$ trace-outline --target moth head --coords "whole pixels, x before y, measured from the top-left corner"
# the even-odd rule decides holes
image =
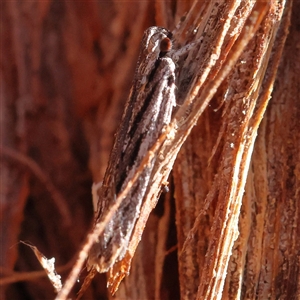
[[[172,42],[170,38],[168,37],[166,37],[162,39],[160,43],[160,56],[163,56],[172,49]]]
[[[161,27],[155,27],[155,26],[147,29],[144,34],[145,42],[144,40],[145,49],[147,53],[146,55],[153,55],[154,53],[158,56],[161,51],[164,52],[168,52],[172,48],[172,44],[171,40],[172,36],[172,33],[166,29]]]
[[[171,39],[173,34],[168,30],[164,28],[154,26],[147,29],[144,33],[142,41],[137,70],[136,71],[136,78],[141,84],[145,84],[147,82],[147,78],[153,69],[158,58],[162,57],[168,52],[172,49],[172,43]]]

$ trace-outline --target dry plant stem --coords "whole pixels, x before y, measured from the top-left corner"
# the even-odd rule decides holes
[[[291,145],[292,151],[287,154],[292,160],[285,162],[284,171],[293,166],[294,153],[298,146],[288,137],[289,133],[285,134],[276,130],[276,126],[285,119],[284,110],[280,111],[279,107],[287,108],[288,120],[296,121],[289,113],[296,110],[293,101],[287,105],[282,105],[290,95],[294,95],[293,90],[289,90],[288,96],[284,96],[284,100],[280,98],[286,88],[285,83],[290,82],[292,86],[296,86],[290,78],[286,79],[286,73],[282,74],[281,69],[277,74],[278,81],[283,78],[284,84],[278,84],[273,92],[271,103],[264,120],[261,125],[253,156],[252,167],[249,173],[240,221],[240,237],[235,245],[234,254],[231,259],[231,266],[238,266],[235,273],[229,273],[225,295],[230,298],[242,297],[248,299],[259,298],[294,299],[297,288],[293,280],[298,281],[291,273],[297,269],[297,262],[294,266],[294,256],[292,243],[299,239],[293,235],[295,217],[298,213],[292,207],[293,213],[289,212],[289,205],[293,206],[297,201],[292,194],[291,199],[285,195],[281,198],[280,193],[293,193],[293,186],[284,187],[284,180],[282,181],[281,165],[286,158],[286,149]],[[269,25],[264,28],[270,27],[272,34],[270,45],[272,47],[275,34],[276,38],[270,61],[267,69],[263,87],[266,95],[261,95],[257,105],[264,105],[264,99],[271,91],[289,27],[292,4],[290,1],[285,7],[285,11],[282,17],[282,11],[277,10],[277,14],[271,15]],[[272,119],[268,121],[269,114],[274,112],[275,107],[275,115],[281,115],[278,120]],[[290,121],[284,121],[284,131],[289,132]],[[281,237],[288,234],[289,246]],[[273,147],[278,154],[274,160],[272,153]],[[240,257],[237,253],[247,253],[247,257]],[[282,65],[289,65],[285,60],[283,55]],[[286,143],[281,140],[282,136],[290,142]],[[281,257],[280,250],[283,246],[285,250]],[[283,262],[287,268],[278,268]],[[276,278],[280,278],[280,285],[276,284]],[[291,57],[292,64],[296,64],[295,58]],[[286,213],[289,215],[288,220],[284,218]],[[280,207],[282,200],[285,206]],[[276,143],[279,139],[279,149]],[[243,276],[243,282],[238,278]],[[276,133],[272,137],[273,129]],[[284,66],[284,70],[290,69]],[[273,172],[277,174],[273,177]]]
[[[243,28],[243,32],[240,34],[239,38],[230,51],[227,57],[223,67],[220,71],[215,77],[213,82],[210,81],[202,92],[200,98],[205,100],[207,99],[211,99],[213,94],[215,93],[217,88],[231,70],[244,49],[249,41],[254,35],[263,17],[266,12],[267,7],[263,7],[265,8],[259,12],[254,13],[258,19],[255,25],[256,19],[250,16],[248,20],[248,24],[246,23]],[[207,105],[205,102],[203,106],[203,101],[197,101],[198,105],[196,109],[191,114],[191,118],[198,119],[198,114],[202,112]],[[204,208],[203,212],[200,214],[204,213],[210,204],[211,203],[207,203]],[[249,39],[246,37],[249,32],[250,36]],[[185,247],[184,244],[182,251],[184,251]],[[193,230],[190,234],[194,234]],[[196,87],[197,90],[200,87]]]
[[[284,299],[298,299],[297,291],[299,290],[299,225],[299,204],[297,190],[299,186],[299,172],[289,172],[295,169],[299,163],[299,108],[296,95],[299,95],[299,82],[298,69],[293,67],[299,64],[299,51],[291,41],[298,40],[299,32],[293,25],[290,30],[290,34],[281,59],[281,63],[277,75],[276,84],[265,119],[260,129],[260,136],[258,147],[256,147],[250,176],[254,178],[252,185],[254,190],[248,196],[251,203],[251,217],[248,223],[252,225],[248,231],[244,230],[244,235],[249,236],[247,245],[249,249],[247,257],[247,268],[244,273],[245,277],[243,292],[245,298],[257,297],[259,299],[269,298]],[[278,51],[280,51],[285,40],[290,16],[292,2],[286,5],[286,11],[284,15],[282,25],[278,33]],[[273,64],[278,64],[278,56],[275,51],[274,55]],[[295,9],[293,18],[299,19]],[[273,77],[273,73],[269,71],[269,77]],[[253,212],[257,212],[256,216]]]
[[[260,95],[260,99],[261,99],[258,106],[257,113],[253,116],[251,128],[254,130],[249,132],[252,136],[247,135],[249,136],[251,141],[254,135],[255,137],[256,133],[256,132],[261,120],[267,106],[270,95],[274,81],[274,78],[276,74],[276,70],[278,66],[278,60],[277,63],[274,67],[274,71],[275,73],[272,78],[270,78],[266,88],[266,92],[264,94]],[[194,235],[197,230],[201,216],[206,212],[210,204],[210,202],[213,198],[212,194],[211,196],[207,197],[205,206],[204,207],[201,211],[196,220],[192,230],[191,230],[189,234],[188,239],[193,235]],[[257,76],[258,80],[260,80],[264,77],[262,73],[261,76]],[[186,245],[186,242],[183,246],[182,253],[185,249]],[[281,53],[280,51],[276,54],[280,57]],[[236,51],[234,47],[232,52]],[[262,84],[258,83],[254,86]],[[231,59],[228,55],[228,59],[230,60]],[[258,92],[256,89],[256,93]],[[209,87],[208,90],[210,89]],[[253,111],[253,106],[252,109]]]
[[[269,99],[270,90],[268,85],[273,85],[272,81],[267,84],[267,88],[265,93],[261,95],[262,101],[259,101],[259,108],[249,121],[249,117],[253,114],[254,105],[250,106],[247,112],[248,116],[248,120],[241,128],[241,133],[238,133],[238,136],[245,137],[245,140],[242,139],[233,145],[241,148],[235,153],[231,164],[235,166],[235,173],[230,177],[229,182],[232,180],[232,185],[227,188],[232,191],[232,194],[219,196],[218,209],[221,214],[215,216],[216,221],[212,230],[211,237],[215,237],[210,241],[214,248],[209,249],[210,253],[207,254],[207,259],[208,264],[202,271],[203,276],[200,282],[202,286],[201,294],[197,294],[199,299],[210,299],[216,295],[221,298],[223,282],[216,282],[221,278],[222,274],[226,274],[226,266],[228,262],[228,253],[231,252],[225,249],[231,249],[235,237],[234,233],[229,233],[225,227],[223,235],[228,238],[226,247],[218,250],[218,241],[222,241],[226,242],[225,238],[220,238],[216,229],[223,225],[216,224],[219,219],[223,218],[222,213],[225,208],[220,206],[219,203],[223,203],[222,197],[227,197],[231,199],[228,204],[229,210],[229,215],[225,218],[224,222],[228,228],[233,228],[233,232],[237,227],[237,217],[239,214],[239,207],[243,191],[243,187],[245,182],[248,166],[257,129],[262,117]],[[270,52],[270,48],[266,47],[268,42],[268,33],[266,38],[262,37],[262,41],[266,44],[260,48],[267,49],[266,54],[260,54],[261,60],[260,64],[262,67],[258,76],[248,94],[256,100],[262,79],[264,76],[266,63],[263,61],[268,59],[268,52]],[[226,180],[219,175],[216,179],[211,191],[206,200],[205,208],[197,218],[194,226],[189,235],[191,236],[195,234],[199,227],[200,217],[206,210],[209,203],[217,193],[215,189],[221,186],[226,186],[228,184]],[[268,22],[268,17],[261,27],[264,28]],[[210,271],[213,269],[215,276],[208,272],[208,268]],[[212,278],[211,282],[206,282],[206,278]],[[184,246],[186,248],[190,240],[187,240]],[[215,263],[214,267],[212,264],[212,259]],[[272,48],[272,38],[270,38]],[[278,62],[274,70],[276,71]],[[240,171],[240,176],[236,173]],[[272,15],[272,9],[269,14]],[[257,44],[260,44],[259,38]],[[222,155],[230,157],[230,155]],[[222,184],[221,180],[225,181]],[[235,185],[234,181],[238,182]],[[230,117],[229,120],[234,118]]]
[[[56,293],[58,293],[61,289],[62,285],[61,280],[61,276],[56,272],[55,265],[55,258],[54,258],[49,259],[42,254],[38,249],[38,248],[34,246],[23,241],[21,241],[21,243],[31,248],[31,249],[35,255],[40,264],[43,268],[46,273],[48,278],[52,285]]]
[[[283,32],[284,30],[282,41],[280,42],[280,46],[276,48],[276,52],[274,54],[274,59],[271,61],[272,65],[268,66],[269,70],[266,77],[268,79],[264,81],[263,86],[264,93],[262,93],[257,101],[257,113],[253,116],[252,121],[252,125],[253,131],[249,132],[252,136],[249,136],[249,140],[253,139],[257,133],[258,126],[259,126],[266,109],[269,100],[272,92],[277,70],[279,64],[283,49],[286,37],[287,37],[289,24],[290,24],[290,17],[288,16],[285,21]],[[204,206],[201,210],[196,219],[193,227],[189,233],[181,251],[184,252],[185,249],[190,238],[195,234],[198,229],[202,216],[205,215],[216,193],[214,192],[207,196]],[[270,52],[276,35],[276,31],[275,29],[273,35],[272,33],[273,38],[268,42],[269,44],[268,52]],[[291,11],[291,6],[287,9],[289,16]],[[261,58],[267,59],[265,58],[270,56],[267,55]],[[223,135],[221,133],[218,138],[220,139]],[[216,188],[212,187],[211,191],[214,191]],[[262,63],[263,66],[267,63]],[[259,77],[262,78],[263,74]],[[217,144],[218,146],[219,142],[218,140]],[[212,152],[215,153],[215,150]]]
[[[223,67],[214,79],[214,82],[209,82],[205,87],[201,93],[197,101],[195,101],[194,109],[188,117],[185,122],[188,126],[189,130],[195,125],[198,119],[215,93],[217,89],[221,83],[231,70],[244,49],[248,43],[254,35],[258,28],[263,17],[266,12],[266,5],[264,10],[255,11],[251,14],[240,35],[239,38],[232,48],[230,53],[228,55]],[[186,103],[189,104],[193,102],[193,100],[197,95],[199,91],[200,86],[196,83],[194,88],[191,92],[188,98]],[[178,119],[183,118],[185,112],[181,109],[178,113]]]
[[[228,261],[228,255],[238,234],[237,225],[240,206],[242,202],[242,196],[248,170],[257,129],[262,117],[269,98],[268,99],[268,90],[266,93],[267,97],[263,96],[265,100],[261,108],[253,117],[254,121],[249,123],[248,128],[241,128],[240,136],[245,138],[238,146],[239,150],[234,156],[232,162],[236,171],[232,175],[232,179],[229,183],[228,190],[231,194],[220,192],[218,200],[218,204],[215,217],[215,221],[210,234],[215,238],[211,240],[207,255],[207,263],[204,269],[200,280],[201,284],[198,291],[197,299],[210,299],[214,295],[218,295],[215,299],[220,299],[222,292],[222,288],[225,277]],[[255,100],[265,71],[263,69],[254,86],[254,94],[250,89],[250,94]],[[207,278],[207,271],[210,271],[208,278],[212,280],[205,282],[205,278]],[[219,225],[220,219],[226,226]],[[228,203],[221,200],[224,196]],[[220,186],[225,185],[220,181]],[[212,272],[217,275],[212,277]],[[213,266],[211,263],[212,259],[214,262]],[[222,181],[227,180],[221,178]],[[251,110],[253,110],[253,104]]]
[[[217,286],[210,296],[206,295],[209,299],[213,294],[216,295],[221,295],[220,289],[222,285],[221,281],[217,285]],[[250,154],[251,152],[251,145],[246,145],[241,148],[238,153],[239,153],[238,161],[241,161],[245,159],[245,158],[240,157],[243,152],[243,148],[247,148],[247,146]],[[212,188],[210,193],[208,197],[207,198],[207,203],[205,204],[205,208],[207,208],[214,195],[217,193],[213,192],[214,188]],[[194,235],[198,228],[200,219],[198,215],[195,225],[190,234],[190,236]],[[219,267],[224,271],[222,272],[221,270],[221,274],[225,274],[226,273],[222,268],[226,266],[219,262],[217,263],[216,261],[216,268]],[[205,278],[212,278],[215,276],[209,275],[211,276],[207,276],[207,270],[203,270],[203,273],[202,273]],[[201,286],[204,290],[201,291],[203,292],[209,287],[213,288],[212,283],[209,284],[208,283],[206,287]],[[237,186],[233,189],[242,192],[243,190],[242,188]],[[225,257],[227,252],[229,251],[221,251],[217,254],[220,255],[220,253],[224,253]],[[189,241],[188,239],[183,247],[183,249],[185,249]],[[199,296],[198,294],[198,298],[201,299],[205,296],[203,295]],[[246,164],[244,173],[245,175],[247,169],[247,165]],[[205,279],[204,278],[199,282],[201,282],[205,283]],[[232,238],[229,243],[229,245],[233,243],[233,242]],[[220,274],[215,278],[221,278]],[[215,183],[215,187],[216,187],[220,184]],[[233,214],[234,216],[234,212],[236,213],[233,208],[230,209],[233,210]],[[216,182],[221,179],[216,178]],[[238,206],[234,208],[238,211]],[[213,249],[213,252],[211,252],[211,255],[215,253]],[[205,211],[203,211],[199,214],[201,215]],[[236,222],[236,219],[231,220],[235,222]],[[237,178],[237,174],[235,174],[235,178]],[[243,182],[243,178],[241,178],[241,182]],[[236,196],[241,197],[241,194]],[[228,262],[228,255],[226,258]],[[235,198],[232,195],[231,198]],[[248,156],[248,160],[249,162],[249,158]],[[217,238],[214,240],[218,240]],[[223,279],[221,280],[224,280],[224,276]],[[243,171],[240,172],[243,173]],[[215,218],[218,219],[218,217]],[[237,170],[239,169],[238,167]],[[211,262],[210,265],[211,267]]]

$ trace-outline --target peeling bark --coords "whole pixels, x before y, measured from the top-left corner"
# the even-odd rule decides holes
[[[179,152],[173,169],[170,192],[162,197],[149,219],[142,239],[133,259],[130,274],[122,283],[114,299],[295,299],[300,295],[299,248],[300,225],[299,216],[300,107],[298,99],[300,94],[299,25],[300,1],[270,1],[267,13],[255,36],[243,51],[242,55],[215,93],[204,112],[194,119],[195,126]],[[91,184],[102,180],[114,136],[130,87],[142,34],[145,28],[155,24],[172,30],[192,6],[192,1],[155,1],[125,2],[115,1],[83,2],[53,1],[17,2],[8,1],[1,3],[1,163],[1,280],[1,299],[53,299],[55,295],[52,287],[31,251],[18,241],[23,240],[34,245],[48,258],[55,257],[57,270],[65,281],[76,255],[92,223]],[[189,15],[194,22],[198,15],[203,17],[198,30],[205,30],[203,52],[196,55],[203,61],[198,96],[215,80],[230,56],[256,1],[198,1]],[[107,293],[105,276],[99,274],[85,295],[85,299],[106,299],[111,296]],[[191,87],[196,64],[195,58],[185,62],[180,77],[179,97]],[[178,33],[176,38],[182,44],[193,35],[187,31]],[[81,284],[77,283],[70,295],[73,299]],[[181,135],[186,136],[190,133],[187,126]],[[85,275],[84,271],[80,276],[81,283]],[[210,60],[218,52],[220,56]]]

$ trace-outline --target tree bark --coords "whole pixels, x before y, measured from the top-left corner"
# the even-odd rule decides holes
[[[298,99],[300,94],[299,1],[271,1],[257,33],[244,49],[241,56],[217,90],[192,131],[186,130],[186,140],[177,157],[170,180],[170,191],[164,194],[150,216],[132,263],[130,274],[121,284],[115,299],[297,299],[300,293],[299,256],[300,246],[299,199],[300,157],[300,108]],[[47,257],[55,257],[57,270],[64,283],[93,220],[91,186],[103,178],[113,141],[130,88],[137,59],[141,36],[146,28],[153,25],[163,26],[172,30],[192,7],[192,1],[145,1],[129,2],[117,1],[47,1],[2,1],[1,6],[1,185],[1,256],[1,299],[52,299],[56,296],[53,288],[30,248],[18,242],[25,241],[35,246]],[[203,68],[210,58],[208,53],[220,47],[221,53],[199,93],[215,80],[227,61],[241,33],[237,28],[247,20],[256,1],[196,1],[189,15],[192,21],[198,15],[205,16],[197,30],[204,30],[204,42],[209,41],[207,51],[202,54]],[[84,296],[85,299],[106,299],[111,297],[106,288],[106,279],[103,274],[96,277]],[[199,71],[193,69],[194,61],[186,62],[178,79],[184,83]],[[69,297],[75,298],[86,273],[84,270]],[[225,37],[221,36],[227,20],[233,16]],[[185,32],[177,37],[183,45],[189,33]],[[179,97],[189,88],[178,84]]]

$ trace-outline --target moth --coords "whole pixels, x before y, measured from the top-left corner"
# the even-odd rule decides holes
[[[150,27],[144,33],[141,45],[139,57],[131,90],[115,139],[102,185],[98,193],[99,198],[95,218],[95,223],[100,222],[102,218],[115,200],[117,195],[124,189],[133,177],[143,158],[164,130],[164,126],[170,123],[173,109],[176,105],[175,67],[175,53],[172,49],[172,33],[163,27]],[[143,169],[138,179],[124,198],[121,204],[110,221],[105,228],[104,232],[90,250],[87,265],[88,269],[94,268],[100,273],[108,271],[115,263],[123,258],[132,235],[133,230],[140,213],[140,209],[148,189],[151,184],[151,174],[155,158]]]

